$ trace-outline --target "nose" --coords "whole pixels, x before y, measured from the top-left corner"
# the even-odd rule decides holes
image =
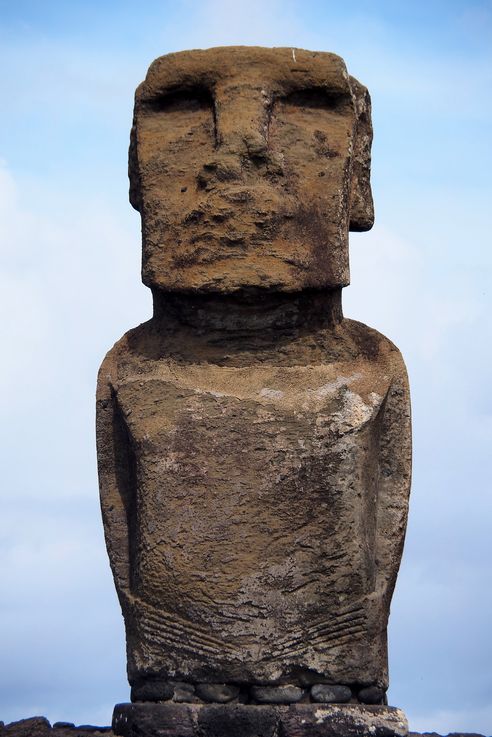
[[[258,120],[244,119],[241,115],[241,111],[230,120],[218,119],[217,124],[217,150],[223,155],[240,159],[244,162],[248,161],[254,164],[263,164],[268,162],[269,154],[267,140],[267,125],[263,126],[262,122]]]
[[[263,163],[268,163],[270,158],[267,141],[267,124],[266,122],[264,134],[254,129],[243,132],[243,146],[245,150],[245,154],[248,159],[254,163],[261,165]]]
[[[257,132],[249,130],[241,130],[240,125],[226,138],[222,137],[218,145],[214,156],[204,163],[199,177],[206,179],[214,178],[220,181],[229,181],[239,179],[242,173],[242,164],[250,162],[257,166],[268,165],[271,160],[268,149],[266,138]]]
[[[243,163],[251,163],[258,166],[270,164],[271,158],[268,143],[268,128],[270,108],[270,102],[264,90],[251,88],[245,85],[245,89],[239,91],[236,84],[230,89],[216,90],[216,130],[217,152],[220,157],[226,157],[239,160]]]

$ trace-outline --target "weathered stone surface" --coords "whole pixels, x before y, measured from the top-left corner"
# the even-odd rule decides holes
[[[290,292],[306,288],[334,287],[349,284],[347,229],[366,230],[373,224],[372,202],[369,184],[370,104],[366,88],[348,76],[343,59],[333,54],[300,50],[233,47],[171,54],[156,59],[136,93],[130,157],[131,202],[141,212],[144,244],[143,281],[149,286],[167,290],[195,290],[225,293],[257,287]]]
[[[114,734],[123,737],[164,737],[193,737],[196,733],[195,725],[197,721],[195,715],[197,706],[189,704],[181,704],[169,703],[161,704],[138,703],[134,704],[119,704],[115,706],[113,715],[112,726]]]
[[[408,724],[405,716],[401,710],[390,707],[368,707],[354,704],[336,705],[324,705],[303,704],[289,707],[285,714],[282,714],[282,737],[405,737],[408,733]]]
[[[296,704],[288,706],[270,705],[181,705],[169,704],[120,704],[115,707],[113,722],[114,734],[120,737],[405,737],[408,733],[408,725],[402,712],[395,708],[353,705],[335,706],[308,704]]]
[[[410,475],[410,427],[408,386],[402,356],[388,339],[363,324],[342,318],[341,289],[348,281],[348,231],[371,227],[372,217],[369,177],[371,130],[368,92],[347,74],[342,59],[331,54],[288,49],[250,49],[241,47],[173,54],[155,61],[137,93],[130,154],[131,200],[142,214],[144,282],[153,288],[154,318],[126,334],[107,355],[99,373],[97,419],[100,491],[107,546],[126,625],[129,680],[138,689],[147,681],[179,679],[192,684],[221,682],[249,686],[303,685],[326,681],[360,687],[387,688],[386,624],[404,540]]]
[[[165,720],[154,711],[147,720],[141,718],[141,713],[128,711],[130,705],[125,704],[116,706],[115,712],[126,718],[125,735],[145,737],[144,733],[138,731],[141,724],[146,723],[148,729],[154,729],[158,725],[165,737],[179,737],[180,729],[168,730],[180,719],[175,710],[180,710],[183,723],[198,726],[197,737],[266,737],[279,737],[279,729],[281,722],[286,723],[290,720],[284,713],[279,713],[279,707],[269,706],[256,707],[254,712],[250,710],[233,709],[230,704],[225,712],[220,705],[216,710],[209,705],[200,718],[191,716],[187,705],[165,705],[174,707],[174,720],[170,719],[169,712]],[[110,727],[86,725],[77,727],[72,722],[56,722],[50,729],[48,720],[41,716],[10,723],[6,725],[0,721],[0,735],[7,737],[36,737],[35,730],[41,728],[43,736],[48,733],[54,737],[96,737],[100,735],[111,737],[115,734]],[[398,710],[389,709],[389,714],[383,712],[380,716],[381,720],[387,718],[390,722],[405,721]],[[303,721],[306,717],[305,705],[297,705],[293,707],[298,710],[297,724],[301,723],[301,732],[294,730],[293,735],[303,734]],[[316,724],[311,726],[311,730],[305,737],[315,737],[321,725],[327,721],[316,716],[319,707],[315,709]],[[442,737],[434,732],[416,733],[410,731],[407,737]],[[450,733],[447,737],[485,737],[479,733]],[[375,731],[370,729],[373,723],[369,727],[367,737],[372,737]],[[291,729],[296,729],[295,720],[291,720]],[[391,732],[383,732],[384,737],[390,737]],[[146,732],[154,737],[157,732]]]
[[[240,691],[239,687],[226,684],[212,683],[210,684],[198,684],[196,688],[196,693],[199,698],[206,702],[227,703],[238,697]]]
[[[278,737],[279,717],[271,707],[250,707],[239,705],[209,707],[199,711],[196,721],[198,729],[198,733],[204,737],[243,737]]]
[[[168,681],[156,679],[149,679],[140,683],[134,684],[131,689],[131,698],[132,702],[139,701],[148,701],[153,702],[169,700],[174,696],[174,684]]]
[[[190,327],[174,320],[171,310],[123,338],[106,360],[100,374],[98,421],[100,474],[108,542],[126,621],[130,679],[164,672],[191,681],[291,681],[303,670],[349,683],[387,683],[385,627],[403,539],[409,471],[408,391],[402,361],[394,346],[370,329],[348,320],[279,330],[263,329],[261,338],[243,333],[220,342],[220,330],[211,326],[206,337]],[[139,515],[127,526],[126,503],[139,504]],[[309,312],[309,299],[298,296],[298,310]],[[135,557],[126,537],[132,529]],[[228,318],[240,309],[231,302]],[[195,350],[202,360],[197,364],[192,357]]]
[[[292,685],[286,685],[284,686],[254,686],[251,690],[251,695],[254,700],[261,704],[289,704],[299,702],[305,693],[302,688]]]
[[[178,703],[192,703],[196,701],[195,692],[195,687],[191,684],[185,682],[183,683],[176,683],[173,687],[173,691],[172,700]]]
[[[352,692],[349,687],[342,685],[317,684],[311,687],[310,695],[313,701],[321,703],[347,703],[352,697]]]
[[[385,690],[376,686],[370,686],[360,690],[357,695],[360,702],[366,704],[382,704],[385,697]]]

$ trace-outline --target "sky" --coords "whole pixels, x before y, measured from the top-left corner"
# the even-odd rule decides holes
[[[490,449],[492,437],[491,352],[491,246],[490,242],[492,78],[492,1],[417,0],[411,3],[353,0],[177,0],[37,2],[0,0],[0,247],[2,466],[0,548],[0,718],[6,722],[38,714],[75,723],[109,724],[114,703],[130,700],[126,679],[123,624],[107,560],[99,509],[94,430],[94,397],[97,369],[107,350],[125,331],[151,316],[150,292],[140,284],[140,218],[128,203],[127,152],[134,91],[153,58],[172,51],[232,44],[287,46],[337,52],[372,94],[374,134],[372,178],[377,220],[371,233],[351,235],[351,286],[344,291],[344,314],[377,328],[398,344],[407,362],[413,399],[414,475],[407,540],[390,619],[390,703],[404,708],[413,731],[492,733],[492,622]]]

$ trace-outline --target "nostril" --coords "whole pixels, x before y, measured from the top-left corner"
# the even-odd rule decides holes
[[[255,135],[251,134],[244,137],[244,144],[246,149],[245,160],[257,168],[262,168],[269,165],[271,159],[266,140],[259,134]]]
[[[266,155],[258,154],[254,154],[249,156],[250,161],[256,166],[259,167],[263,166],[267,163],[267,159]]]
[[[270,163],[270,157],[266,148],[267,147],[257,147],[248,149],[247,154],[243,158],[243,162],[246,167],[263,168],[268,167]]]
[[[206,189],[209,184],[209,178],[206,173],[207,172],[202,172],[197,175],[197,179],[198,187],[201,189]]]

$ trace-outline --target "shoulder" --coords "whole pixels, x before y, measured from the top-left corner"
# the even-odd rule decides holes
[[[389,369],[392,376],[396,379],[400,377],[406,381],[407,373],[403,357],[400,351],[392,341],[380,332],[360,322],[345,318],[343,322],[346,339],[354,352],[358,357],[370,362],[383,365]]]
[[[102,362],[98,372],[97,386],[98,396],[101,391],[105,393],[108,387],[111,387],[118,383],[131,366],[138,364],[141,359],[141,352],[140,348],[147,338],[149,332],[150,320],[128,331],[119,339],[107,353]]]

